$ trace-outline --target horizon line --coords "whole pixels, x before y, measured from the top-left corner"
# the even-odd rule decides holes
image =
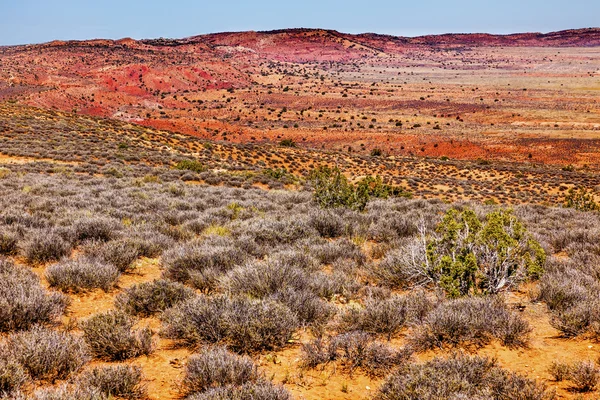
[[[569,28],[544,32],[538,31],[504,32],[486,32],[482,31],[476,32],[448,32],[432,33],[413,35],[372,32],[365,31],[361,32],[346,32],[334,29],[318,27],[314,28],[306,27],[281,28],[264,30],[236,30],[213,32],[206,32],[180,37],[157,37],[135,38],[130,36],[126,36],[117,38],[111,37],[100,37],[81,39],[53,39],[43,42],[39,42],[12,44],[0,44],[0,47],[8,47],[31,46],[49,44],[55,42],[86,42],[106,40],[110,41],[131,40],[139,41],[152,40],[184,40],[204,36],[226,34],[259,33],[275,33],[289,31],[299,31],[303,30],[312,31],[319,31],[333,32],[357,36],[362,35],[377,35],[411,39],[427,37],[445,36],[452,35],[456,36],[463,35],[513,36],[516,35],[537,34],[546,35],[557,33],[572,31],[593,30],[600,30],[600,26],[585,27]]]

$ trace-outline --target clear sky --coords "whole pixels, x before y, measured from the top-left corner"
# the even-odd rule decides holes
[[[492,33],[545,32],[566,29],[600,26],[600,0],[346,0],[169,0],[0,0],[0,45],[47,42],[56,39],[131,38],[180,38],[198,34],[226,31],[265,30],[297,27],[334,29],[350,33],[373,32],[409,36],[438,33],[488,32]]]

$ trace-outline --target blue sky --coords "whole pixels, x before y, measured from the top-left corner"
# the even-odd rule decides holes
[[[137,39],[163,37],[176,38],[222,31],[264,30],[297,27],[326,28],[352,33],[371,32],[410,36],[452,32],[481,32],[504,33],[535,31],[545,32],[565,29],[600,26],[600,0],[414,0],[410,1],[394,0],[265,0],[243,1],[219,0],[208,1],[202,0],[144,0],[0,0],[0,10],[2,21],[0,25],[0,45],[47,42],[53,40],[132,37]]]

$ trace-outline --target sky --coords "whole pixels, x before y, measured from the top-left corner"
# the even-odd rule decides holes
[[[39,43],[54,40],[78,40],[98,38],[116,39],[130,37],[135,39],[150,38],[180,38],[205,33],[229,31],[264,30],[291,28],[325,28],[351,33],[373,32],[403,36],[415,36],[427,34],[485,32],[493,33],[546,32],[567,29],[600,26],[600,0],[411,0],[249,0],[243,1],[221,0],[18,0],[0,0],[0,45]]]

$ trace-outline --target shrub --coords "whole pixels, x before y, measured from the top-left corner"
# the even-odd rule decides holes
[[[408,312],[407,297],[396,296],[380,301],[369,299],[365,302],[365,308],[351,307],[344,313],[340,316],[340,320],[338,324],[339,329],[346,332],[359,330],[374,334],[378,334],[385,335],[388,341],[394,335],[398,333],[405,325],[409,317]]]
[[[314,190],[313,195],[316,202],[321,208],[346,207],[356,209],[360,211],[364,210],[368,201],[368,194],[363,191],[357,191],[355,187],[348,181],[339,168],[331,168],[327,166],[320,166],[309,173],[309,178]]]
[[[551,374],[555,381],[560,382],[570,378],[570,371],[571,369],[569,365],[558,361],[553,361],[549,368],[548,372]]]
[[[271,298],[287,306],[295,315],[298,320],[302,325],[309,326],[318,334],[329,321],[336,312],[335,306],[332,305],[320,298],[312,292],[307,290],[298,290],[291,288],[280,290],[276,292]]]
[[[517,314],[509,310],[502,300],[498,297],[466,298],[451,300],[441,304],[427,315],[422,324],[417,327],[410,341],[417,349],[431,349],[437,347],[468,345],[479,347],[488,343],[493,338],[500,340],[505,345],[511,347],[522,347],[526,345],[528,339],[528,335],[531,330],[527,322]]]
[[[122,293],[118,295],[115,302],[116,308],[124,311],[130,314],[147,317],[163,311],[182,301],[186,300],[194,296],[194,291],[180,283],[162,279],[134,285],[128,288]]]
[[[30,264],[41,264],[53,261],[56,261],[70,254],[72,248],[71,244],[67,242],[59,235],[52,231],[38,231],[33,233],[31,238],[26,241],[23,248],[25,257]]]
[[[115,266],[104,263],[96,259],[85,257],[80,257],[73,260],[64,260],[57,264],[48,267],[46,271],[46,279],[51,287],[56,287],[65,292],[80,292],[98,288],[108,292],[115,286],[120,275],[119,271]]]
[[[125,239],[127,241],[135,245],[140,257],[146,257],[153,258],[162,254],[162,252],[173,245],[173,239],[157,231],[147,228],[137,228],[132,231],[130,236]]]
[[[318,270],[320,266],[318,260],[307,251],[291,249],[285,249],[269,255],[269,261],[283,265],[287,265],[292,268],[299,269],[312,272]]]
[[[17,244],[18,246],[18,236],[12,232],[4,231],[0,231],[0,255],[15,255],[18,249]]]
[[[398,186],[392,186],[383,182],[382,178],[379,176],[374,177],[369,175],[357,182],[356,187],[357,193],[367,194],[368,198],[377,198],[400,197],[411,198],[412,194],[406,191],[402,188]]]
[[[146,398],[146,388],[142,381],[143,375],[141,367],[132,365],[110,365],[108,366],[96,367],[90,370],[86,371],[78,377],[77,383],[80,387],[93,389],[109,398],[117,397],[128,399]]]
[[[50,380],[65,379],[78,370],[90,360],[89,350],[84,341],[67,333],[55,331],[38,326],[30,330],[9,335],[5,350],[12,359],[21,364],[30,376],[35,379],[45,379]]]
[[[540,244],[529,235],[520,221],[509,211],[502,210],[490,213],[481,221],[471,209],[460,210],[450,209],[436,229],[435,235],[427,235],[422,225],[419,236],[404,248],[386,258],[376,272],[382,278],[390,278],[391,282],[401,286],[416,285],[422,286],[434,284],[442,288],[452,298],[480,292],[492,294],[512,288],[527,277],[538,278],[543,271],[546,255]]]
[[[340,261],[340,262],[333,266],[334,272],[330,274],[320,271],[309,275],[310,281],[309,289],[322,298],[332,300],[343,296],[346,299],[352,299],[356,298],[358,292],[362,286],[354,277],[336,269],[339,264],[344,263]],[[351,268],[352,266],[352,262],[345,261]]]
[[[283,147],[289,147],[293,148],[297,147],[297,146],[293,139],[291,139],[287,138],[289,139],[284,139],[279,142],[279,145]]]
[[[483,357],[465,355],[456,353],[447,358],[437,357],[422,364],[405,364],[399,369],[388,377],[375,396],[375,400],[430,399],[486,399],[490,398],[522,400],[550,400],[555,398],[554,394],[543,385],[515,374],[503,370],[497,365],[495,360]]]
[[[311,246],[309,249],[314,256],[323,264],[332,264],[340,260],[350,260],[354,261],[358,264],[361,265],[365,263],[366,259],[365,255],[358,246],[345,238],[343,238],[338,240],[327,242],[320,244]]]
[[[596,203],[594,197],[593,191],[589,191],[583,187],[578,188],[570,188],[565,198],[564,206],[569,208],[573,208],[580,211],[596,211],[600,210],[600,204]]]
[[[236,294],[245,294],[253,297],[262,298],[273,294],[280,290],[289,288],[298,289],[304,289],[308,287],[308,277],[304,271],[276,262],[252,262],[236,268],[230,271],[222,280],[222,286],[231,293]]]
[[[133,318],[121,311],[111,311],[94,315],[82,323],[81,327],[83,331],[85,340],[88,344],[94,356],[100,358],[115,361],[124,360],[143,355],[147,355],[153,352],[152,331],[148,328],[144,328],[136,330],[132,329],[137,321]]]
[[[370,335],[364,332],[355,331],[331,337],[328,342],[321,338],[315,339],[308,343],[302,343],[301,365],[305,368],[314,368],[322,364],[336,361],[340,361],[350,374],[359,368],[372,377],[384,375],[408,360],[412,352],[408,349],[396,350],[384,344],[374,341]]]
[[[390,242],[398,238],[410,237],[417,233],[417,228],[413,221],[408,217],[398,212],[386,212],[373,221],[369,227],[368,232],[369,237],[378,242]]]
[[[214,347],[212,348],[204,349],[201,353],[190,356],[185,367],[183,382],[185,389],[185,393],[190,394],[204,392],[210,389],[225,386],[239,386],[249,382],[257,382],[261,377],[256,367],[250,358],[236,355],[231,353],[222,347]]]
[[[322,238],[335,238],[344,234],[346,229],[346,225],[342,217],[329,210],[315,210],[309,216],[309,223],[319,234]]]
[[[163,332],[168,338],[181,339],[193,346],[201,342],[214,343],[223,343],[238,352],[245,353],[256,351],[277,349],[283,347],[291,338],[298,325],[297,319],[287,307],[271,300],[253,300],[246,298],[230,298],[221,295],[212,297],[200,296],[184,301],[165,311],[162,316],[164,328]]]
[[[13,360],[8,360],[3,357],[0,360],[0,397],[5,398],[20,389],[28,379],[28,375],[22,366],[17,362]]]
[[[600,371],[594,362],[590,361],[583,361],[575,364],[570,368],[569,377],[577,390],[583,392],[587,392],[595,390],[600,377]]]
[[[559,267],[553,266],[551,270],[542,277],[539,288],[538,300],[545,301],[552,313],[551,324],[567,337],[573,337],[589,332],[594,336],[598,336],[597,327],[600,323],[600,302],[597,297],[600,292],[600,286],[592,271],[588,273],[569,265],[564,265]]]
[[[206,392],[193,395],[188,398],[188,400],[273,400],[292,400],[292,397],[288,391],[282,386],[278,386],[268,382],[260,382],[256,383],[248,383],[241,386],[232,386],[213,389]]]
[[[164,275],[169,278],[184,283],[190,283],[200,290],[209,291],[213,290],[216,286],[221,275],[244,261],[245,255],[231,243],[223,244],[216,243],[216,244],[196,242],[192,242],[171,249],[164,253],[162,259],[162,263],[165,269]]]
[[[175,168],[179,170],[187,170],[199,173],[206,171],[207,169],[201,162],[194,160],[181,160],[183,161],[179,161],[176,165]]]
[[[63,314],[68,304],[68,298],[60,293],[48,292],[41,286],[38,276],[28,269],[16,266],[9,261],[0,259],[0,304],[0,331],[5,332],[16,330],[25,330],[36,324],[42,324],[54,322],[59,316]]]
[[[73,223],[74,237],[76,241],[81,242],[89,240],[108,241],[114,238],[117,232],[122,228],[122,224],[117,220],[101,217],[84,217]]]
[[[303,219],[294,218],[278,219],[265,217],[253,219],[247,222],[244,227],[247,234],[253,238],[255,243],[259,246],[268,246],[273,247],[287,244],[290,245],[301,239],[316,236],[317,232]]]
[[[64,384],[56,387],[37,389],[32,397],[35,400],[110,400],[96,388],[77,386],[79,385],[71,386]]]
[[[92,258],[96,258],[117,267],[119,271],[123,273],[130,270],[134,262],[141,254],[139,242],[128,239],[122,239],[112,240],[105,243],[99,242],[95,242],[88,245],[84,250],[85,254]]]

